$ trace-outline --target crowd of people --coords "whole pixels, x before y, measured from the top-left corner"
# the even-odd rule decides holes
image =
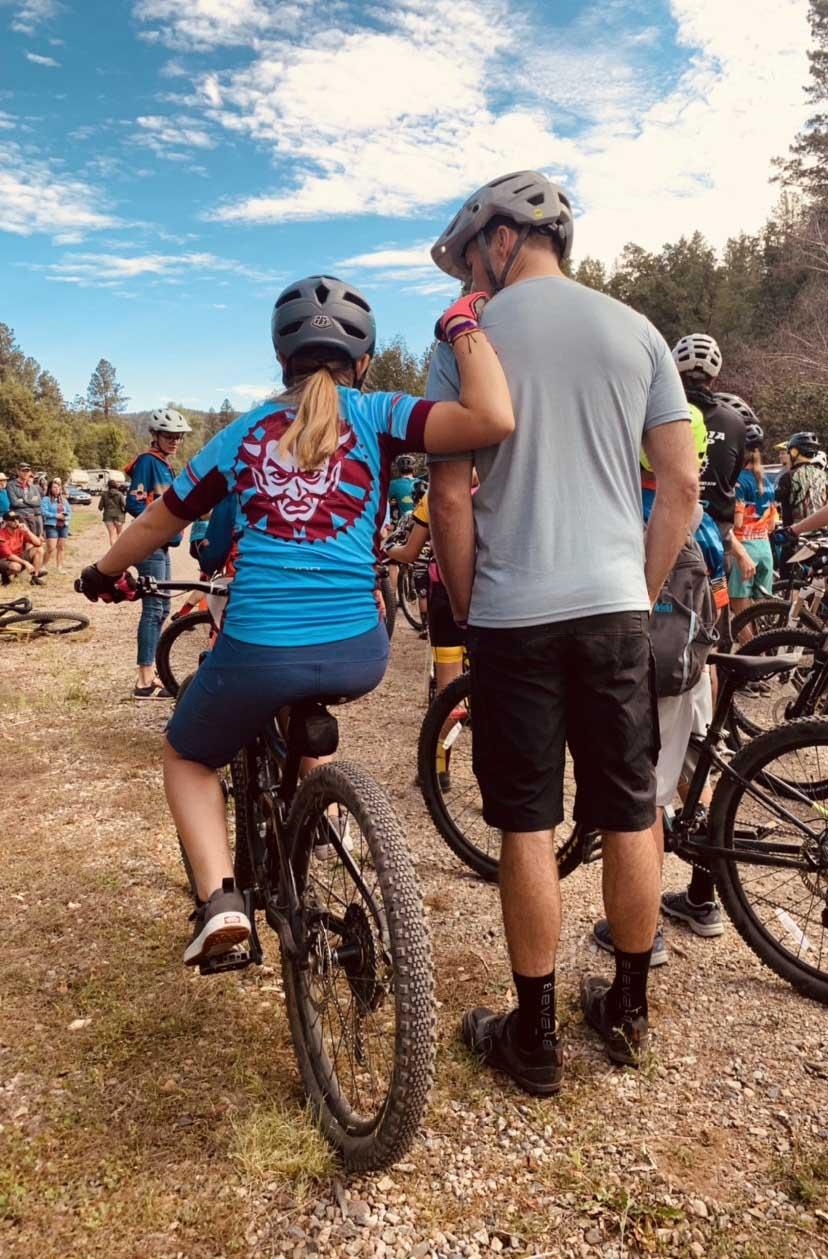
[[[385,672],[389,648],[375,599],[375,561],[389,490],[392,520],[409,515],[411,530],[387,556],[401,564],[434,547],[422,593],[441,687],[469,661],[475,764],[486,822],[502,832],[499,894],[518,1004],[507,1012],[473,1008],[463,1017],[462,1037],[481,1059],[533,1094],[551,1095],[562,1086],[563,1041],[555,1015],[556,961],[562,913],[553,835],[562,818],[565,753],[573,754],[576,822],[602,833],[605,918],[595,925],[595,940],[615,957],[614,979],[586,975],[580,986],[584,1013],[614,1062],[636,1065],[648,1041],[648,970],[667,960],[659,909],[707,937],[722,933],[721,916],[709,872],[696,868],[685,891],[662,895],[663,815],[687,770],[689,735],[710,721],[714,681],[703,662],[686,686],[658,693],[651,661],[651,624],[684,547],[699,555],[709,608],[706,643],[728,643],[730,609],[767,592],[777,505],[762,468],[763,428],[747,402],[715,390],[723,356],[711,335],[689,331],[672,350],[643,315],[565,275],[575,227],[567,194],[539,173],[523,171],[484,184],[461,208],[431,251],[436,265],[463,284],[464,295],[440,317],[425,397],[362,391],[377,335],[367,299],[347,282],[316,274],[286,287],[272,311],[272,340],[284,377],[285,393],[230,423],[178,473],[172,464],[187,421],[169,408],[152,413],[150,447],[131,464],[126,510],[135,520],[77,582],[87,598],[116,602],[131,595],[127,569],[164,580],[184,530],[222,512],[235,539],[235,573],[220,635],[175,709],[163,745],[167,799],[198,886],[196,912],[184,962],[194,965],[245,940],[251,930],[228,851],[225,804],[216,774],[284,705],[331,694],[355,697],[374,689]],[[782,522],[791,528],[826,505],[826,479],[814,434],[797,433],[785,444],[790,467],[778,488]],[[136,699],[166,698],[152,665],[170,601],[162,594],[143,600],[138,632]],[[415,505],[413,452],[429,455],[429,494]]]

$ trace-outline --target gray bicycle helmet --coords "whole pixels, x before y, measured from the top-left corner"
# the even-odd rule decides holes
[[[169,408],[155,409],[151,414],[148,427],[150,432],[172,434],[186,434],[192,431],[191,427],[183,415],[175,409]]]
[[[758,424],[758,417],[751,407],[739,396],[731,393],[721,392],[716,392],[712,395],[717,401],[725,404],[733,410],[737,412],[747,425],[754,424]]]
[[[761,426],[757,422],[745,424],[745,444],[747,450],[754,450],[760,448],[764,442],[764,432]]]
[[[681,338],[673,348],[672,355],[680,373],[700,371],[713,379],[718,376],[722,366],[722,354],[714,338],[706,334],[691,334]]]
[[[803,456],[810,459],[819,451],[819,440],[815,432],[799,432],[792,435],[787,442],[787,448],[789,452],[797,451],[799,455]]]
[[[396,461],[396,470],[398,476],[402,476],[411,475],[414,471],[416,466],[416,462],[413,456],[409,455],[400,455]]]
[[[376,341],[376,324],[369,302],[352,286],[332,276],[314,275],[293,283],[283,290],[274,306],[271,323],[271,330],[274,349],[285,361],[285,383],[289,383],[289,363],[297,352],[311,348],[343,353],[354,363],[364,354],[373,355]]]
[[[496,178],[480,188],[470,197],[432,247],[431,256],[436,265],[450,275],[464,282],[469,279],[470,272],[465,260],[465,250],[473,240],[477,240],[494,292],[501,290],[529,230],[543,228],[557,241],[562,261],[570,256],[573,242],[574,224],[570,200],[561,188],[536,171],[518,171]],[[495,276],[491,263],[488,246],[483,232],[490,219],[503,214],[519,227],[519,238],[500,276]]]

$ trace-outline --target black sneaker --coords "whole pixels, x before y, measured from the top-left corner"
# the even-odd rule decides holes
[[[581,1005],[587,1022],[604,1040],[610,1060],[616,1064],[637,1067],[648,1042],[648,1019],[643,1015],[633,1019],[623,1019],[617,1026],[612,1020],[607,1008],[607,996],[611,987],[610,981],[602,976],[586,976],[581,979],[580,990]]]
[[[193,936],[184,953],[185,965],[194,965],[206,958],[225,953],[248,939],[251,931],[251,925],[246,913],[244,897],[236,888],[234,878],[224,878],[222,887],[213,892],[206,902],[198,906],[190,916],[190,921],[194,921]]]
[[[668,915],[686,922],[694,933],[706,939],[721,936],[725,930],[720,907],[716,901],[696,905],[690,901],[687,890],[674,893],[663,893],[661,900],[662,909]]]
[[[660,923],[654,938],[650,962],[650,967],[652,968],[667,964],[669,960],[669,953],[664,939],[663,928]],[[593,930],[593,938],[598,947],[613,955],[615,951],[610,928],[607,919],[602,919],[595,923]]]
[[[135,686],[133,693],[133,698],[137,700],[167,700],[173,698],[172,694],[162,686],[157,684],[153,684],[146,687]]]
[[[519,1046],[514,1038],[517,1010],[498,1015],[487,1008],[480,1007],[467,1012],[463,1017],[461,1028],[462,1039],[468,1048],[478,1055],[485,1064],[508,1075],[522,1090],[537,1096],[550,1096],[558,1093],[561,1087],[563,1071],[563,1048],[556,1031],[553,1047],[548,1049],[541,1047],[534,1051],[526,1051]]]
[[[33,574],[30,580],[30,584],[40,586],[46,585],[43,575],[35,575]]]

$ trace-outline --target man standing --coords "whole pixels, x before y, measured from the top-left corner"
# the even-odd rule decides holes
[[[646,319],[612,299],[567,279],[560,267],[572,249],[573,221],[568,198],[546,178],[530,170],[496,179],[473,194],[431,251],[436,264],[490,299],[480,319],[505,368],[516,416],[516,432],[501,447],[479,450],[451,461],[431,459],[431,524],[437,555],[457,622],[469,624],[475,767],[488,823],[503,830],[499,892],[519,1007],[503,1015],[479,1008],[464,1015],[465,1043],[529,1092],[547,1096],[560,1088],[563,1058],[555,1020],[555,963],[561,912],[553,831],[563,818],[562,794],[566,743],[572,749],[576,782],[575,819],[604,833],[603,897],[616,948],[616,979],[584,978],[580,995],[587,1020],[606,1042],[612,1061],[635,1064],[647,1038],[647,974],[659,910],[660,870],[652,826],[655,817],[654,766],[658,745],[647,616],[688,530],[698,491],[697,462],[682,385],[666,343]],[[430,368],[428,397],[457,398],[459,379],[440,346]],[[639,453],[642,441],[659,482],[645,544],[642,527]],[[471,500],[472,466],[479,472],[480,488]]]
[[[43,539],[45,535],[41,506],[42,498],[39,486],[34,482],[32,470],[28,462],[19,463],[16,479],[9,483],[7,491],[10,503],[10,509],[16,512],[24,525],[37,537]]]

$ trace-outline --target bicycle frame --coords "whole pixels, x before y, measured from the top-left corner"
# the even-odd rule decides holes
[[[775,798],[769,796],[759,787],[739,775],[719,749],[724,745],[723,730],[738,684],[734,677],[726,675],[721,682],[718,700],[712,721],[705,736],[691,735],[691,744],[698,752],[698,759],[681,812],[673,825],[669,847],[665,830],[665,849],[673,852],[685,861],[703,866],[711,860],[770,867],[801,869],[802,851],[799,846],[781,843],[775,844],[753,837],[753,831],[737,830],[734,848],[726,849],[702,840],[697,836],[708,833],[699,810],[700,800],[711,769],[715,766],[723,776],[740,784],[751,797],[759,802],[780,819],[792,825],[803,834],[818,842],[821,834],[816,833]],[[813,807],[819,807],[808,796],[789,784],[785,784],[785,793]],[[823,809],[828,819],[828,810]]]

